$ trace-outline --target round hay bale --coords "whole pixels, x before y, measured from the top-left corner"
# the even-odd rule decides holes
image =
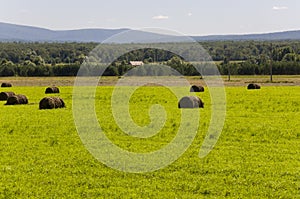
[[[65,107],[65,103],[64,102],[61,98],[57,97],[45,97],[40,101],[39,105],[39,109],[50,109],[59,108],[63,108]]]
[[[12,87],[12,84],[11,83],[3,82],[1,85],[1,87]]]
[[[191,85],[190,92],[204,92],[204,87],[199,85],[200,86],[194,85],[192,87]]]
[[[59,93],[59,88],[57,87],[48,87],[47,89],[46,87],[45,94],[55,93]]]
[[[6,104],[4,105],[11,105],[24,104],[28,104],[28,100],[26,96],[25,95],[17,94],[19,95],[10,96],[7,100]]]
[[[15,95],[15,93],[13,92],[1,92],[0,95],[0,101],[5,101],[10,97]]]
[[[247,88],[247,89],[251,90],[256,89],[260,89],[260,85],[252,83],[248,85]]]
[[[204,104],[200,98],[195,96],[186,96],[182,98],[178,103],[178,108],[204,108]]]
[[[255,85],[251,83],[251,85],[250,83],[247,87],[247,89],[255,89]]]

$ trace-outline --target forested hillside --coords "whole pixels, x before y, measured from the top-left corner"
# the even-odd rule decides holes
[[[273,68],[273,74],[300,74],[300,41],[267,41],[263,42],[257,41],[218,41],[214,42],[202,42],[200,43],[209,54],[218,66],[221,74],[226,74],[230,71],[231,75],[252,75],[269,74],[269,70],[271,63]],[[0,43],[0,76],[75,76],[80,66],[89,54],[98,44],[96,43],[16,43]],[[199,75],[193,67],[193,63],[189,63],[182,61],[180,57],[172,53],[157,49],[148,48],[130,52],[123,55],[113,62],[104,74],[107,75],[122,75],[132,67],[128,62],[138,60],[147,63],[163,63],[171,66],[179,71],[184,75]],[[106,44],[105,49],[109,49],[106,53],[108,58],[117,55],[119,46],[124,45],[131,45],[129,44]],[[187,50],[183,48],[182,53],[189,54],[193,56],[197,56],[192,48]],[[169,46],[180,44],[170,43]]]

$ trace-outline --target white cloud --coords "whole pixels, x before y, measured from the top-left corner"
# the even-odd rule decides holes
[[[169,18],[169,16],[159,15],[157,16],[153,16],[152,19],[159,20],[164,20]]]
[[[273,8],[271,9],[276,10],[286,10],[289,8],[285,6],[273,6]]]
[[[95,23],[95,21],[94,21],[90,20],[92,21],[87,21],[87,24],[90,25],[94,25]]]
[[[27,14],[25,15],[30,14],[30,11],[26,9],[22,9],[18,12],[21,14]]]

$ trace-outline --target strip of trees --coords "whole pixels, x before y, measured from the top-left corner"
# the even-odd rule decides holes
[[[272,62],[272,70],[273,74],[292,75],[300,75],[300,41],[274,41],[270,42],[258,41],[219,41],[217,42],[206,42],[200,43],[215,62],[218,67],[221,74],[225,75],[229,74],[234,75],[266,75],[270,74],[270,65]],[[96,43],[0,43],[0,76],[75,76],[81,65],[90,53],[98,44]],[[184,61],[183,58],[170,52],[159,49],[153,49],[149,48],[132,51],[121,56],[116,60],[109,60],[119,54],[117,44],[105,44],[105,50],[99,48],[97,53],[106,53],[107,60],[100,60],[107,63],[112,62],[109,67],[105,70],[104,75],[111,76],[117,76],[122,75],[132,68],[128,61],[142,61],[145,63],[158,63],[168,65],[175,69],[182,74],[191,76],[199,74],[194,66],[198,64],[193,62],[189,63]],[[170,46],[175,45],[183,46],[181,54],[187,54],[193,57],[202,56],[195,54],[194,48],[188,49],[184,48],[184,44],[170,44]],[[89,67],[89,74],[92,75],[102,66],[96,64]],[[167,75],[162,71],[155,71],[159,75]],[[209,70],[209,67],[203,66],[203,70]],[[98,60],[88,60],[95,63]]]

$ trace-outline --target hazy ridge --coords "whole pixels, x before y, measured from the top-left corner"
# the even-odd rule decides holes
[[[98,42],[102,42],[114,35],[125,31],[129,31],[131,29],[88,29],[70,30],[58,31],[42,28],[37,27],[20,25],[5,23],[0,23],[0,42]],[[290,31],[259,34],[231,35],[221,35],[199,36],[192,36],[192,38],[198,41],[222,41],[231,40],[235,41],[252,40],[296,40],[300,40],[300,30]],[[187,39],[183,37],[170,36],[142,31],[135,30],[130,32],[132,40],[130,39],[127,40],[125,39],[121,41],[122,43],[127,42],[129,43],[134,41],[143,42],[181,41],[185,41]]]

